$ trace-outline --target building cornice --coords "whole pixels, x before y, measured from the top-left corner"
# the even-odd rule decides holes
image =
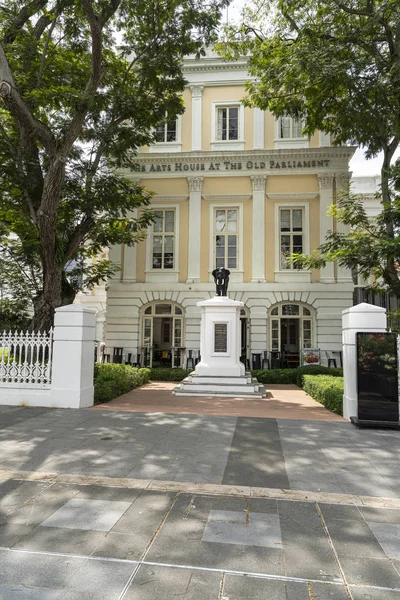
[[[305,192],[297,192],[295,193],[271,193],[267,194],[267,198],[271,200],[278,200],[276,201],[285,200],[311,200],[317,198],[319,194],[318,192],[313,192],[309,193]]]
[[[126,172],[137,178],[154,178],[200,176],[212,177],[217,176],[291,175],[323,173],[335,173],[348,171],[348,164],[355,151],[355,147],[342,146],[336,147],[285,149],[276,149],[236,151],[165,153],[143,154],[131,157],[131,168],[127,167]]]
[[[251,199],[252,196],[249,194],[216,194],[212,195],[204,195],[202,196],[204,200],[217,202],[222,201],[245,201]]]

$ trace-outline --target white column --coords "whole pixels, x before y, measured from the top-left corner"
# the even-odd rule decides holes
[[[200,85],[192,85],[190,87],[192,95],[192,151],[202,151],[202,95],[204,86]]]
[[[343,364],[344,378],[343,417],[349,421],[351,416],[358,417],[357,402],[357,381],[356,332],[386,332],[386,326],[387,322],[386,313],[386,309],[366,303],[362,303],[342,311]]]
[[[84,408],[93,405],[94,389],[93,383],[94,363],[94,348],[96,317],[96,310],[77,304],[60,307],[55,310],[55,317],[52,374],[51,394],[52,406],[64,408]]]
[[[122,266],[121,262],[123,251],[122,245],[114,245],[110,246],[108,256],[109,254],[109,260],[117,265],[121,270]],[[118,270],[109,280],[116,282],[121,281],[122,275],[122,271]]]
[[[136,264],[137,260],[136,243],[132,246],[124,245],[124,253],[123,274],[122,272],[123,279],[123,283],[132,283],[136,282]],[[133,211],[132,217],[136,220],[138,216],[138,208]]]
[[[351,173],[347,172],[341,172],[336,174],[336,193],[338,198],[342,193],[348,193],[350,184]],[[343,283],[353,283],[352,275],[351,270],[344,267],[337,265],[337,281]],[[336,225],[338,233],[348,234],[350,230],[349,226],[337,221]]]
[[[326,234],[328,230],[333,231],[333,218],[327,214],[329,207],[333,202],[333,189],[334,175],[330,173],[320,173],[318,175],[320,202],[320,244],[324,243]],[[331,262],[326,264],[326,266],[320,270],[320,283],[335,283],[334,270],[334,264]]]
[[[252,222],[252,282],[265,282],[265,189],[267,176],[251,176],[253,193]]]
[[[189,193],[189,223],[188,246],[188,276],[187,283],[191,283],[200,282],[200,257],[201,235],[201,193],[203,181],[203,177],[188,177]]]
[[[254,108],[254,149],[264,149],[264,111],[258,108]]]

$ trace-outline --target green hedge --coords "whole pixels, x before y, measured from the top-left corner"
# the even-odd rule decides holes
[[[193,369],[189,370],[178,368],[154,368],[150,370],[150,379],[154,381],[170,381],[179,382],[189,375],[189,373],[193,371]]]
[[[272,369],[270,370],[252,370],[251,373],[253,377],[256,377],[259,382],[265,384],[296,384],[296,373],[297,369]]]
[[[296,379],[295,383],[300,387],[303,387],[304,381],[303,382],[304,375],[327,375],[335,377],[343,377],[343,368],[333,368],[320,365],[310,365],[306,366],[300,367],[296,369]]]
[[[109,401],[127,392],[148,382],[150,378],[150,369],[140,369],[134,368],[128,365],[111,363],[101,364],[96,363],[94,371],[94,404],[98,404]]]
[[[343,372],[342,368],[330,368],[323,366],[307,366],[291,369],[252,370],[251,372],[253,377],[256,377],[260,383],[267,384],[295,384],[302,388],[303,374],[328,374],[334,376],[342,376]],[[192,370],[164,368],[155,368],[151,370],[150,379],[154,381],[170,381],[179,382],[183,380]]]
[[[303,390],[315,400],[322,404],[329,410],[339,415],[343,415],[343,402],[344,384],[343,377],[324,375],[313,375],[303,375]]]

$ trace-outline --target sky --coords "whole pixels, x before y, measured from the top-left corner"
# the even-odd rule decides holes
[[[364,151],[360,148],[358,148],[350,162],[349,168],[352,173],[353,177],[368,176],[372,176],[379,175],[380,173],[382,161],[382,153],[373,159],[367,160],[364,157]],[[241,10],[246,2],[246,0],[233,0],[233,1],[226,10],[225,21],[239,18]],[[394,157],[394,160],[400,156],[400,149],[398,149]]]

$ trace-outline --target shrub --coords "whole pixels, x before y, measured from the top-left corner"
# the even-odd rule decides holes
[[[98,404],[109,401],[127,392],[148,382],[150,378],[150,369],[137,369],[128,365],[111,363],[101,364],[96,363],[94,371],[94,404]]]
[[[256,377],[259,382],[265,384],[296,384],[296,375],[297,369],[273,369],[269,370],[252,370],[251,373],[253,377]]]
[[[295,382],[299,387],[303,387],[303,379],[304,375],[327,375],[335,377],[343,377],[343,368],[334,368],[328,367],[321,365],[310,365],[308,366],[298,367],[296,370],[296,378]]]
[[[343,415],[343,402],[344,384],[343,377],[328,375],[314,375],[306,374],[302,376],[303,382],[303,390],[314,399],[324,405],[329,410],[339,415]]]
[[[187,370],[180,368],[174,368],[176,369],[168,368],[155,368],[150,370],[150,379],[154,381],[171,381],[178,382],[182,381],[186,377],[187,377],[192,370]]]

